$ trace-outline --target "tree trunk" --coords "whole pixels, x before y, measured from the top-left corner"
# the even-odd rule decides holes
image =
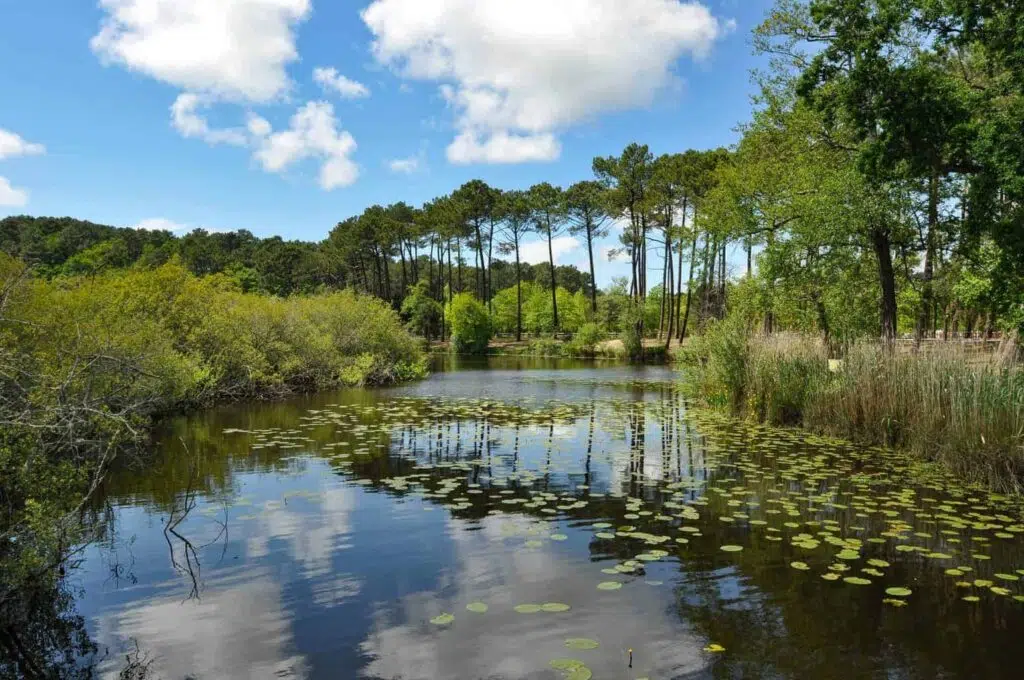
[[[934,171],[929,181],[928,214],[923,275],[921,305],[915,336],[918,343],[930,330],[933,304],[933,287],[934,265],[939,214],[939,181],[938,172]]]
[[[588,217],[586,228],[587,242],[591,280],[591,293],[592,311],[596,317],[597,309],[596,284],[596,279],[593,254],[592,235],[592,226],[591,221]]]
[[[681,318],[680,339],[680,344],[685,340],[691,307],[695,264],[696,260],[696,252],[698,237],[695,223],[691,249],[691,255],[689,267],[685,312]]]
[[[449,299],[449,304],[453,301],[454,289],[452,274],[452,260],[451,243],[449,238],[447,245],[448,265],[448,277]]]
[[[667,265],[667,283],[665,287],[665,294],[668,298],[668,322],[665,336],[666,338],[665,348],[667,352],[670,348],[675,326],[675,310],[676,306],[673,294],[675,286],[674,277],[674,272],[672,264],[671,241],[667,236],[666,253],[665,257]]]
[[[665,235],[665,254],[663,258],[663,272],[662,289],[658,335],[659,341],[665,328],[665,322],[666,306],[668,303],[669,294],[668,289],[668,274],[670,259],[670,238],[667,229]]]
[[[401,273],[402,287],[399,298],[404,298],[407,293],[408,285],[405,254],[403,245],[400,241],[399,245],[399,249],[401,264]]]
[[[492,265],[494,227],[494,221],[492,218],[489,223],[489,230],[488,251],[487,264],[485,272],[485,284],[488,308],[489,312],[493,313],[493,305],[492,300],[493,296],[492,279],[492,273],[491,269]]]
[[[518,235],[514,237],[515,253],[516,278],[517,292],[517,318],[516,341],[521,343],[522,337],[522,301],[521,282],[520,259]]]
[[[559,329],[559,325],[556,290],[557,288],[556,276],[553,259],[552,238],[550,220],[547,223],[547,237],[549,254],[549,258],[551,282],[551,290],[553,306],[553,328],[556,333]]]
[[[676,326],[681,329],[682,325],[681,309],[682,295],[682,286],[683,282],[682,275],[683,251],[682,232],[678,249],[678,260],[676,282],[676,296],[675,309]],[[681,227],[685,232],[688,202],[688,198],[684,196],[682,215],[682,222]],[[696,230],[694,233],[694,248],[696,239]],[[691,256],[691,267],[692,265],[692,254]]]
[[[889,230],[882,227],[875,227],[871,233],[872,243],[878,263],[880,285],[882,294],[880,304],[880,319],[881,337],[884,342],[890,343],[896,339],[897,317],[897,312],[894,269],[892,259],[890,237]]]
[[[461,238],[457,237],[456,239],[457,251],[456,255],[457,257],[458,281],[459,292],[462,293],[464,289],[463,284],[463,259],[461,253]]]

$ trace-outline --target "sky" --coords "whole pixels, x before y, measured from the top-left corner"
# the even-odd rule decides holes
[[[257,235],[319,241],[339,222],[369,206],[403,201],[416,206],[477,177],[501,189],[527,188],[541,180],[564,186],[592,177],[592,158],[618,154],[629,142],[647,143],[655,154],[727,146],[737,140],[736,127],[750,116],[751,69],[762,62],[752,51],[750,34],[771,6],[769,0],[363,0],[0,0],[0,217],[21,214],[75,217],[105,224],[186,231],[248,229]],[[628,274],[628,262],[608,262],[607,251],[616,245],[614,233],[596,247],[598,284]],[[557,263],[586,266],[586,250],[579,240],[565,235],[554,242]],[[536,240],[525,247],[526,261],[545,261],[546,245]]]

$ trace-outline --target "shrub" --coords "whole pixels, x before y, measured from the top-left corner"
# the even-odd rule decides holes
[[[470,354],[485,354],[491,337],[491,325],[490,318],[484,305],[472,295],[468,293],[460,293],[454,297],[449,306],[449,312],[447,316],[450,324],[452,347],[456,353]]]
[[[642,306],[630,300],[623,313],[621,338],[626,358],[633,360],[641,359],[643,355],[643,338],[641,327],[644,311]]]
[[[401,314],[406,319],[410,330],[428,341],[440,335],[443,312],[440,303],[433,299],[430,295],[425,281],[418,281],[410,290],[409,294],[402,303]]]
[[[596,354],[596,347],[604,339],[604,334],[598,324],[593,322],[583,324],[575,334],[572,340],[567,347],[568,353],[574,355],[591,357]]]

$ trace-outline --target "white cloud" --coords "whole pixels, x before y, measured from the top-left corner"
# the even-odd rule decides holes
[[[181,93],[171,106],[172,126],[185,138],[193,137],[201,139],[211,145],[220,144],[227,144],[237,146],[245,146],[248,140],[244,131],[236,129],[211,129],[206,120],[199,114],[198,110],[209,105],[209,100],[192,93]]]
[[[188,91],[200,92],[234,100],[265,102],[284,94],[291,86],[285,67],[299,57],[295,44],[295,28],[311,14],[311,0],[99,0],[105,15],[100,30],[90,41],[91,49],[105,62],[118,64]]]
[[[548,245],[546,239],[540,239],[523,243],[520,248],[520,257],[521,261],[531,264],[547,263],[549,259]],[[561,257],[577,249],[581,244],[576,238],[569,236],[556,236],[551,242],[551,249],[556,266],[560,264]]]
[[[0,176],[0,206],[5,207],[21,207],[27,204],[29,195],[26,190],[13,187],[5,177]]]
[[[173,233],[182,234],[191,231],[192,227],[164,218],[146,218],[131,227],[137,230],[162,231],[168,231]]]
[[[479,133],[471,130],[465,130],[459,134],[447,149],[447,157],[450,162],[457,164],[486,163],[496,164],[505,163],[518,163],[534,161],[552,161],[560,156],[560,144],[552,134],[523,135],[510,134],[504,131],[495,132],[482,141]]]
[[[415,156],[401,159],[396,159],[389,161],[388,166],[392,172],[400,174],[414,174],[419,168],[419,158]]]
[[[366,86],[341,74],[334,68],[316,67],[313,72],[313,80],[328,92],[334,92],[345,98],[352,99],[370,97],[370,91]]]
[[[178,235],[188,234],[197,228],[201,228],[208,233],[228,233],[231,229],[227,229],[205,226],[201,227],[180,223],[166,218],[158,217],[144,219],[129,227],[139,230],[162,231],[168,231]]]
[[[672,81],[672,67],[684,54],[702,59],[731,24],[717,20],[703,4],[673,0],[569,0],[522,0],[513,4],[504,0],[374,0],[361,14],[372,34],[375,59],[394,68],[406,78],[442,82],[442,94],[455,110],[458,135],[448,150],[449,159],[456,163],[552,160],[560,154],[554,132],[604,112],[648,105],[660,89]]]
[[[40,144],[32,143],[28,142],[15,133],[0,128],[0,160],[22,156],[35,155],[40,155],[45,153],[45,147]]]
[[[201,111],[217,102],[266,103],[285,96],[293,85],[285,68],[299,57],[295,42],[297,27],[311,15],[311,0],[98,0],[105,15],[99,32],[91,39],[91,48],[101,59],[144,74],[183,90],[171,107],[171,125],[184,137],[201,139],[207,143],[250,147],[263,168],[276,173],[309,156],[322,159],[319,183],[325,190],[350,185],[358,175],[358,168],[349,157],[357,145],[349,132],[337,130],[332,107],[324,102],[308,102],[293,115],[291,129],[274,134],[268,120],[249,112],[244,128],[212,128]],[[364,96],[365,87],[341,76],[333,69],[317,69],[314,73],[330,79],[329,85],[344,96]]]
[[[333,107],[329,102],[307,102],[292,116],[288,130],[271,133],[269,123],[259,117],[250,117],[249,128],[254,135],[254,157],[267,172],[282,172],[303,159],[316,158],[323,160],[318,181],[323,189],[329,190],[350,185],[359,177],[359,168],[350,158],[357,145],[351,134],[343,130],[338,130]]]

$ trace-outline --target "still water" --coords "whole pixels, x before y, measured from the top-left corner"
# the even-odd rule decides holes
[[[144,469],[120,471],[108,484],[108,529],[71,577],[91,635],[109,652],[105,671],[114,678],[125,651],[136,647],[152,661],[151,671],[163,678],[599,679],[738,678],[1018,678],[1024,676],[1024,525],[1017,505],[881,451],[865,450],[790,431],[782,432],[686,410],[677,373],[665,368],[497,357],[478,361],[443,359],[426,381],[391,389],[351,390],[276,403],[235,405],[168,422],[157,458]]]

